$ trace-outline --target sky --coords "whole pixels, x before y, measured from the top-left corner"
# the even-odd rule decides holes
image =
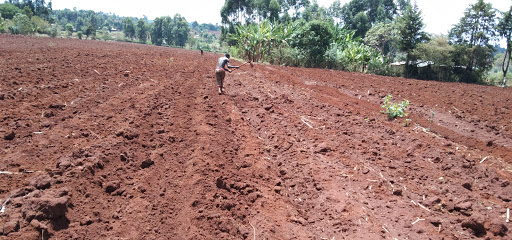
[[[188,22],[209,23],[216,24],[221,22],[220,11],[225,1],[221,0],[147,0],[139,1],[125,0],[52,0],[53,9],[72,9],[75,7],[79,10],[92,10],[96,12],[113,13],[120,16],[126,16],[142,18],[144,15],[151,19],[164,16],[173,16],[177,13],[185,17]],[[454,24],[457,24],[467,8],[478,0],[416,0],[418,7],[422,11],[423,21],[425,24],[425,31],[434,34],[447,34]],[[493,7],[501,11],[508,11],[512,4],[512,0],[485,0],[485,2],[491,3]],[[327,8],[335,1],[333,0],[317,0],[318,4]],[[339,0],[342,6],[351,0]]]

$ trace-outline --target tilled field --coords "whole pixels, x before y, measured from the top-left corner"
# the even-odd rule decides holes
[[[512,89],[453,83],[432,82],[317,69],[305,69],[257,64],[252,68],[247,65],[226,76],[226,95],[217,95],[214,71],[218,55],[196,51],[123,43],[0,35],[0,239],[374,239],[512,239],[511,225],[507,220],[507,212],[512,206]],[[404,128],[402,119],[390,121],[381,112],[382,98],[391,93],[396,100],[409,99],[411,124]],[[234,59],[231,64],[242,65]]]

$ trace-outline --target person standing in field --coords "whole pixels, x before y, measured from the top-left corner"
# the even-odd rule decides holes
[[[229,63],[230,55],[226,53],[225,56],[218,59],[218,63],[215,71],[219,94],[223,94],[223,82],[226,74],[225,72],[227,71],[231,73],[232,70],[228,69],[231,68],[240,68],[237,66],[231,66]]]

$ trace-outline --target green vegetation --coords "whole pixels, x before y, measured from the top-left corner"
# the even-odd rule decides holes
[[[503,80],[501,86],[505,87],[507,83],[507,79],[506,76],[509,69],[509,67],[512,51],[512,5],[508,11],[504,13],[503,12],[503,17],[498,24],[498,31],[501,36],[504,37],[507,43],[506,49],[503,57],[503,61],[501,67],[501,68],[503,75]]]
[[[408,115],[409,114],[405,112],[407,108],[409,105],[409,101],[405,99],[401,102],[400,103],[396,103],[392,102],[392,100],[393,96],[390,94],[383,98],[384,102],[384,103],[381,107],[385,109],[386,110],[382,112],[386,114],[387,114],[390,120],[394,119],[398,117],[403,117]]]
[[[452,28],[449,33],[450,41],[454,46],[454,52],[457,57],[454,62],[456,66],[464,66],[457,74],[460,81],[469,82],[477,82],[482,79],[486,71],[490,69],[493,61],[492,54],[494,51],[494,47],[492,43],[496,36],[496,10],[492,8],[491,4],[486,3],[482,0],[478,0],[476,3],[467,8],[459,23]]]
[[[54,37],[64,37],[110,41],[124,41],[218,52],[230,52],[234,57],[281,65],[324,68],[430,80],[450,81],[501,85],[505,87],[512,49],[512,10],[501,13],[483,0],[476,0],[468,6],[458,24],[454,25],[447,36],[430,36],[425,33],[420,9],[410,0],[352,0],[343,5],[337,0],[328,8],[322,7],[314,0],[225,0],[220,13],[222,25],[190,23],[181,15],[156,17],[153,21],[146,18],[122,17],[113,14],[75,9],[53,10],[51,1],[39,0],[26,1],[9,0],[0,5],[0,33],[23,34],[44,34]],[[499,37],[506,39],[507,46],[504,51],[494,45]]]

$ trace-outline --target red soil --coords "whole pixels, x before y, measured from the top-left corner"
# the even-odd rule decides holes
[[[248,65],[226,76],[226,95],[217,95],[213,70],[219,55],[194,51],[125,43],[0,35],[0,202],[3,206],[0,216],[0,239],[351,239],[512,239],[511,224],[505,222],[507,208],[512,208],[512,105],[512,89],[453,83],[432,82],[317,69],[304,69],[256,64],[253,69]],[[391,121],[381,112],[382,98],[388,94],[409,100],[411,125],[404,128],[402,119]]]

